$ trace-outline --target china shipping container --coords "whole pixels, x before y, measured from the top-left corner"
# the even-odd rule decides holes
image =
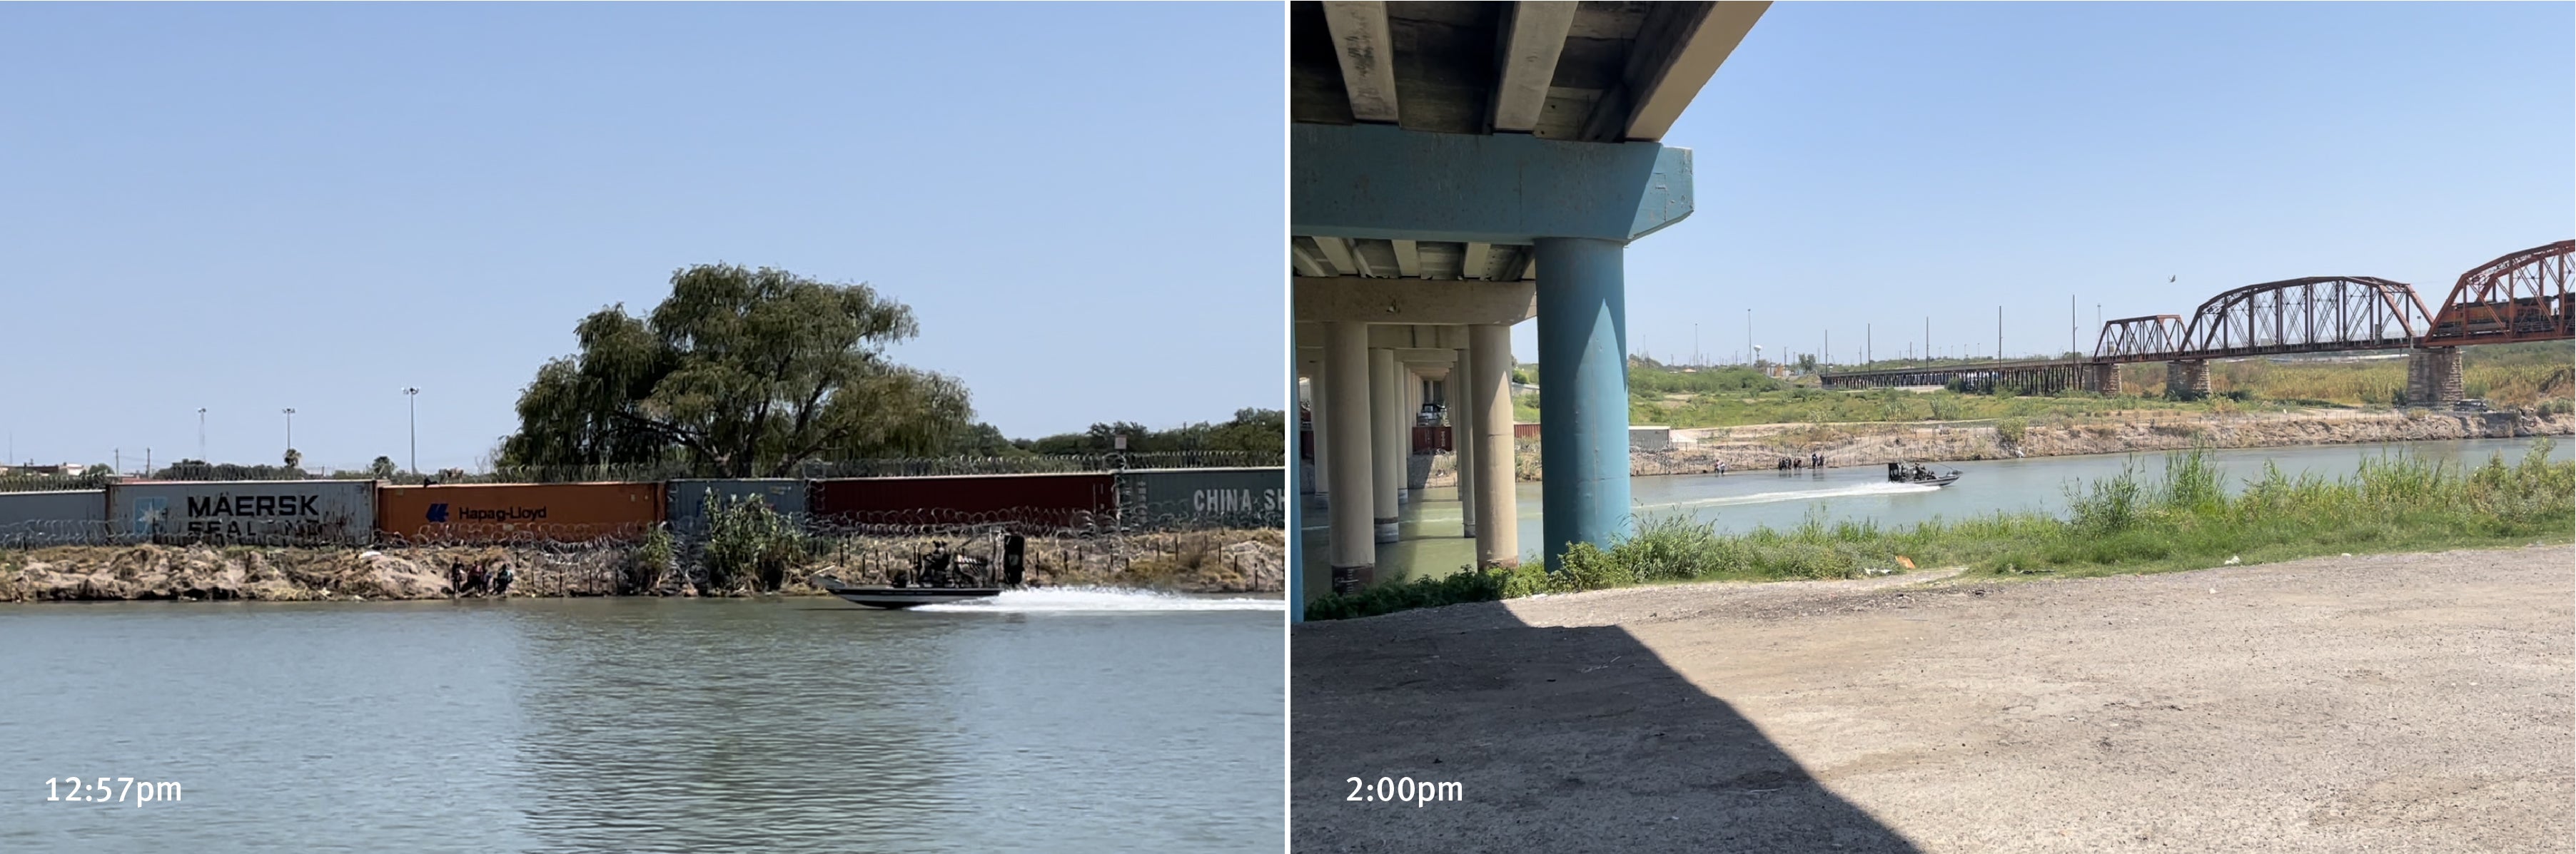
[[[1075,528],[1110,524],[1116,510],[1116,476],[1107,472],[838,479],[809,481],[808,507],[818,526],[983,523],[1014,523],[1026,528]]]
[[[108,532],[120,541],[174,544],[203,542],[273,545],[365,544],[372,541],[377,519],[375,480],[304,480],[300,481],[116,482],[106,490]]]
[[[641,536],[665,519],[664,487],[659,483],[583,483],[575,484],[465,484],[422,486],[384,486],[379,493],[378,531],[391,541],[424,543],[577,542],[632,539]]]
[[[105,490],[83,490],[0,493],[0,544],[28,546],[103,542],[108,532]]]
[[[1284,469],[1275,467],[1256,468],[1203,468],[1132,470],[1119,473],[1120,490],[1119,521],[1130,527],[1181,524],[1274,527],[1284,522]]]
[[[669,481],[667,501],[669,519],[674,530],[685,533],[702,533],[707,514],[707,503],[710,498],[723,502],[745,499],[757,499],[778,513],[801,519],[807,512],[807,490],[804,481],[793,479],[685,479]]]

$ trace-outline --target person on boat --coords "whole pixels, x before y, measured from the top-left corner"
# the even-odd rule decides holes
[[[949,587],[948,578],[952,557],[948,550],[944,541],[934,541],[932,551],[923,558],[923,586],[936,587]]]

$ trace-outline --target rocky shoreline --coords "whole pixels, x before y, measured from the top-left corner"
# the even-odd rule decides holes
[[[445,570],[453,562],[508,565],[516,576],[510,597],[753,595],[748,589],[709,589],[701,572],[647,565],[632,545],[562,548],[479,547],[349,548],[136,545],[132,546],[63,546],[0,553],[0,602],[159,601],[346,601],[447,599],[455,595]],[[1030,580],[1041,585],[1148,589],[1180,593],[1273,593],[1284,590],[1284,538],[1276,529],[1138,534],[1112,538],[1030,538]],[[823,595],[809,580],[818,571],[863,584],[929,543],[889,538],[816,553],[813,559],[787,569],[779,595]]]
[[[1632,451],[1632,474],[1639,476],[1709,472],[1722,461],[1733,471],[1773,469],[1780,458],[1822,453],[1833,467],[1880,466],[1896,461],[1946,461],[2180,450],[2198,445],[2217,448],[2283,447],[2386,442],[2576,435],[2576,416],[2525,410],[2499,412],[2312,410],[2281,413],[2180,413],[2160,410],[2131,413],[2131,417],[2029,420],[2018,441],[2009,441],[1999,421],[1778,424],[1673,431],[1674,443],[1669,449]],[[1415,457],[1414,484],[1421,486],[1455,485],[1454,457]],[[1539,481],[1542,473],[1538,444],[1523,441],[1515,464],[1520,481]]]

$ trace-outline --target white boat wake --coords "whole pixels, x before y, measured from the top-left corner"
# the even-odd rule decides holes
[[[921,606],[913,610],[928,612],[983,613],[1038,613],[1173,612],[1210,611],[1285,611],[1285,599],[1190,596],[1149,591],[1103,588],[1043,588],[1031,590],[1007,590],[993,598],[979,601]]]
[[[1733,506],[1837,498],[1909,494],[1939,491],[1940,487],[1922,484],[1891,482],[1875,482],[1823,489],[1757,493],[1744,495],[1714,497],[1662,503],[1637,505],[1639,511],[1670,509]]]

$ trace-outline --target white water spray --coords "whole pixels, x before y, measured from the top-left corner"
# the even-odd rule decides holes
[[[1149,591],[1103,588],[1073,587],[1006,591],[988,600],[922,606],[914,610],[930,612],[977,613],[1102,613],[1127,612],[1285,611],[1285,599],[1191,596]]]

